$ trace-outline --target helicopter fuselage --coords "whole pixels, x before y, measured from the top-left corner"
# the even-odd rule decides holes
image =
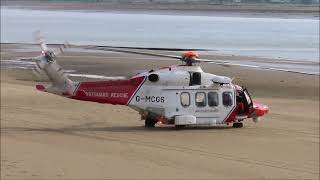
[[[156,70],[140,73],[126,80],[92,81],[86,81],[78,82],[72,81],[60,66],[55,59],[55,53],[49,50],[44,42],[40,40],[40,45],[42,49],[42,54],[36,61],[35,71],[40,72],[44,72],[52,83],[52,85],[47,87],[40,85],[35,86],[38,90],[47,92],[78,100],[119,105],[126,105],[138,111],[145,122],[145,127],[154,127],[155,123],[172,124],[177,126],[194,125],[209,125],[233,123],[233,127],[242,127],[241,121],[247,118],[252,118],[255,122],[268,111],[268,107],[264,105],[253,102],[247,90],[235,85],[229,77],[216,75],[209,73],[203,72],[200,66],[195,66],[195,62],[208,61],[203,59],[197,59],[198,55],[192,52],[184,53],[183,57],[169,56],[180,59],[186,64],[184,65],[165,67]]]
[[[141,114],[142,118],[153,123],[159,122],[164,124],[187,125],[212,125],[239,122],[248,117],[256,118],[263,115],[269,110],[266,106],[259,106],[259,116],[255,112],[254,106],[249,94],[240,87],[231,83],[231,78],[225,77],[203,72],[200,66],[170,66],[147,72],[138,74],[127,80],[81,82],[77,83],[73,93],[65,95],[71,98],[80,100],[121,105],[126,105],[136,110]]]

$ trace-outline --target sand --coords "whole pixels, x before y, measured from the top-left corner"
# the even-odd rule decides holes
[[[319,76],[302,75],[276,72],[248,70],[241,68],[228,68],[205,64],[202,68],[207,72],[236,77],[235,82],[248,88],[255,100],[268,105],[271,111],[259,123],[254,123],[250,120],[244,121],[244,127],[240,129],[235,129],[230,126],[216,127],[187,128],[183,130],[177,131],[170,127],[160,126],[154,129],[145,129],[138,113],[124,106],[118,106],[73,100],[41,92],[35,90],[35,85],[43,82],[36,82],[35,76],[28,70],[1,69],[1,179],[152,179],[319,179]],[[58,61],[66,69],[73,69],[83,73],[106,75],[131,75],[138,71],[173,64],[178,62],[161,59],[149,58],[137,55],[132,56],[116,53],[103,53],[67,52]],[[13,53],[19,48],[15,46],[1,47],[1,59],[13,58],[19,56],[35,54],[34,52]]]

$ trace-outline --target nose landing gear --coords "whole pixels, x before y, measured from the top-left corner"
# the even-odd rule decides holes
[[[234,128],[242,128],[243,127],[243,123],[239,122],[234,122],[233,125]]]

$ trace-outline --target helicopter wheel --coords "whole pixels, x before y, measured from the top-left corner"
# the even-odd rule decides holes
[[[184,125],[175,125],[175,129],[178,130],[180,130],[184,128],[186,126]]]
[[[236,128],[242,128],[243,127],[243,123],[242,123],[236,122],[238,123],[233,123],[233,127]]]
[[[145,121],[145,127],[147,128],[151,128],[155,127],[155,125],[157,122],[150,118],[147,118]]]

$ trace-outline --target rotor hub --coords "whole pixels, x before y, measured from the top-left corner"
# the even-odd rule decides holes
[[[56,57],[54,53],[55,52],[49,51],[43,51],[43,53],[47,61],[47,62],[52,63],[53,62],[55,57]]]
[[[196,58],[200,57],[198,56],[200,55],[196,52],[190,51],[188,52],[186,52],[182,54],[182,56],[181,60],[186,63],[187,66],[192,66],[195,62],[196,64]]]

